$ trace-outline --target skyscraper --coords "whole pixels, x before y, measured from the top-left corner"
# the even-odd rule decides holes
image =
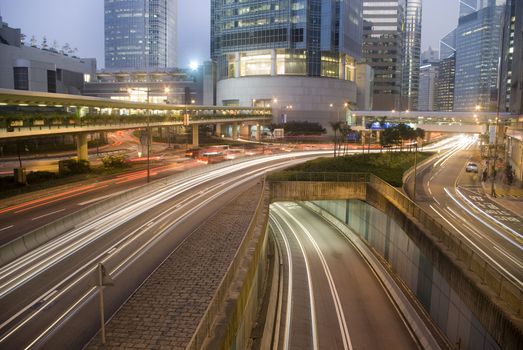
[[[455,52],[452,56],[442,59],[439,63],[436,77],[435,88],[435,110],[440,111],[449,112],[453,111],[454,105],[455,76],[455,69],[456,65]]]
[[[422,0],[407,0],[406,11],[404,34],[404,51],[403,76],[402,87],[403,91],[402,95],[407,99],[407,106],[402,107],[411,110],[417,110],[420,73],[421,32],[422,10]]]
[[[489,0],[488,6],[460,18],[456,33],[456,70],[454,104],[454,111],[473,111],[477,105],[483,110],[495,110],[497,102],[498,64],[499,66],[501,31],[501,26],[504,6],[496,6],[497,0]]]
[[[334,0],[297,0],[233,1],[211,0],[211,56],[216,63],[218,76],[217,104],[258,105],[272,105],[279,116],[286,115],[287,121],[296,118],[323,121],[327,118],[333,119],[341,115],[345,106],[356,101],[355,64],[361,53],[361,0],[338,1]]]
[[[454,29],[443,37],[440,41],[440,60],[441,60],[454,56],[456,51],[456,29]]]
[[[363,5],[363,15],[364,19],[363,34],[363,44],[362,51],[365,63],[371,66],[374,70],[373,110],[407,109],[407,105],[402,100],[402,91],[401,86],[402,82],[404,43],[403,29],[404,21],[405,1],[401,0],[388,1],[374,0],[364,0]]]
[[[130,69],[141,70],[159,68],[174,67],[176,63],[176,18],[177,0],[128,0],[124,1],[112,0],[105,0],[105,69],[119,69],[126,70]]]
[[[436,85],[436,79],[438,68],[438,63],[428,63],[420,67],[419,85],[418,102],[418,110],[423,111],[432,111],[435,109]]]

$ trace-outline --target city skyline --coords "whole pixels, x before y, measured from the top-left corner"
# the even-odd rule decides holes
[[[29,0],[20,0],[16,2],[5,0],[0,0],[0,15],[10,26],[20,28],[27,37],[27,42],[34,34],[39,44],[45,34],[50,44],[55,40],[61,45],[68,43],[77,48],[79,57],[97,58],[98,68],[104,68],[104,19],[103,0],[88,1],[82,0],[72,0],[65,3],[58,0],[50,0],[35,3]],[[210,0],[194,0],[190,2],[184,1],[179,1],[178,8],[178,67],[188,67],[191,62],[202,62],[210,59]],[[459,0],[423,0],[422,37],[422,52],[429,47],[438,48],[440,39],[447,33],[456,27],[459,10]],[[42,16],[55,14],[59,8],[61,21],[41,21]],[[69,30],[68,28],[74,25],[87,30]]]

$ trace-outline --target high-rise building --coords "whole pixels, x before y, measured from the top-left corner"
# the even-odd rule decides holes
[[[340,118],[350,105],[356,102],[355,65],[361,54],[361,0],[338,1],[334,0],[297,0],[233,1],[211,0],[211,55],[217,66],[217,105],[272,105],[281,120],[304,119],[318,121],[325,124],[326,120]]]
[[[133,69],[142,70],[161,68],[174,67],[176,63],[176,28],[177,0],[105,0],[105,68],[123,70]]]
[[[443,37],[440,41],[440,60],[441,60],[454,56],[456,51],[456,29],[454,29]]]
[[[510,100],[509,111],[523,116],[523,1],[514,1],[514,21],[511,20],[511,26],[514,25],[514,31],[513,42],[511,45],[512,51],[512,69],[510,79]],[[523,173],[523,167],[522,170],[522,175]]]
[[[428,49],[422,52],[421,57],[421,61],[422,65],[424,64],[435,63],[439,62],[440,58],[439,50],[435,50],[431,47],[428,48]]]
[[[522,64],[521,61],[522,57],[518,52],[516,47],[517,39],[521,37],[521,27],[517,27],[518,21],[517,23],[518,17],[523,16],[523,6],[520,1],[512,0],[507,0],[503,19],[502,40],[501,64],[500,107],[500,111],[509,111],[511,103],[511,92],[514,80],[514,69],[518,70],[517,66]],[[514,60],[514,56],[518,56],[519,59]],[[521,26],[521,18],[519,24]],[[517,84],[513,86],[517,88]]]
[[[407,106],[404,108],[411,110],[417,110],[420,73],[421,34],[422,10],[422,0],[407,0],[406,8],[404,34],[404,51],[403,76],[402,86],[403,90],[402,95],[407,99]]]
[[[363,44],[362,51],[365,63],[372,67],[374,72],[373,109],[378,110],[406,109],[407,105],[402,97],[402,91],[401,86],[402,82],[404,43],[403,31],[404,21],[405,1],[401,0],[388,1],[376,0],[364,0],[363,7],[364,24],[363,29]]]
[[[451,56],[443,59],[439,63],[436,77],[435,88],[435,110],[438,111],[448,112],[453,111],[454,106],[455,72],[456,63],[455,54]]]
[[[459,16],[460,18],[467,15],[477,11],[478,9],[478,0],[460,0],[459,3],[460,3],[459,10]]]
[[[435,110],[436,84],[436,80],[438,69],[438,63],[428,63],[420,67],[419,87],[418,102],[418,110],[423,111],[431,111]]]
[[[456,33],[456,69],[454,103],[454,111],[474,111],[478,105],[481,110],[495,110],[497,103],[498,70],[500,53],[501,28],[504,6],[498,6],[496,0],[489,0],[488,6],[460,18]]]

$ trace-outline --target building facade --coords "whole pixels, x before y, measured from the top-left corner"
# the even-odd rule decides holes
[[[403,34],[405,2],[401,0],[390,1],[367,0],[363,1],[363,15],[364,19],[363,32],[363,45],[362,49],[363,61],[374,69],[373,109],[378,110],[407,109],[407,104],[402,94],[404,40]]]
[[[441,60],[454,56],[456,51],[456,29],[454,29],[443,37],[440,41],[440,47],[439,54],[440,60]]]
[[[141,70],[172,67],[176,67],[176,32],[177,0],[104,0],[105,68],[118,70],[127,69]]]
[[[495,0],[489,0],[490,5],[470,14],[461,17],[456,31],[456,70],[454,104],[454,111],[472,111],[478,108],[484,111],[491,111],[496,110],[497,102],[498,65],[499,65],[502,19],[504,11],[504,6],[497,6]]]
[[[456,64],[455,55],[442,59],[438,64],[435,86],[435,111],[450,112],[454,110],[454,101],[455,79],[455,70]]]
[[[404,34],[404,57],[403,68],[402,95],[406,98],[407,102],[406,110],[418,110],[418,96],[420,80],[421,42],[422,12],[422,0],[407,0],[406,8]]]
[[[19,29],[10,28],[0,17],[0,88],[71,94],[81,94],[84,87],[84,83],[94,77],[96,70],[96,60],[68,56],[53,49],[42,49],[37,47],[22,45],[21,40],[21,33]]]
[[[419,84],[418,105],[418,111],[434,111],[436,106],[435,107],[436,95],[436,79],[438,71],[438,63],[431,63],[420,66],[420,70]]]
[[[166,103],[180,105],[184,104],[213,105],[214,87],[212,73],[212,62],[206,62],[195,70],[187,69],[168,68],[151,71],[122,71],[106,70],[98,71],[95,78],[85,86],[84,94],[86,95],[104,98],[137,102]]]
[[[355,69],[361,54],[361,0],[338,1],[334,0],[301,0],[291,1],[277,0],[255,1],[211,0],[211,55],[217,66],[217,105],[273,105],[276,115],[285,115],[287,120],[300,119],[315,121],[325,124],[340,114],[335,110],[356,102]]]

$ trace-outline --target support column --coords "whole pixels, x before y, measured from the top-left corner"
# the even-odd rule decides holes
[[[221,137],[222,132],[221,129],[221,124],[219,123],[216,124],[215,132],[215,136]]]
[[[237,123],[233,123],[232,126],[232,138],[233,140],[237,140],[238,138],[238,125]]]
[[[340,80],[344,80],[346,79],[345,62],[346,58],[345,55],[341,54],[340,53],[339,64],[339,76]]]
[[[240,130],[240,135],[241,137],[246,139],[250,139],[250,125],[242,124],[241,123]]]
[[[376,139],[377,143],[380,143],[381,135],[381,130],[377,130],[376,133]]]
[[[235,69],[234,76],[235,78],[239,78],[240,76],[240,72],[241,72],[240,68],[241,64],[240,54],[239,52],[235,52]]]
[[[261,126],[262,125],[258,124],[256,126],[256,141],[260,141],[261,139]]]
[[[193,124],[192,127],[192,146],[194,147],[198,147],[199,145],[199,129],[197,124]]]
[[[277,72],[277,68],[276,66],[277,62],[277,58],[276,51],[277,50],[273,49],[271,51],[271,76],[276,76]]]
[[[88,151],[87,134],[85,133],[81,133],[76,135],[77,147],[77,156],[78,160],[88,160]]]

